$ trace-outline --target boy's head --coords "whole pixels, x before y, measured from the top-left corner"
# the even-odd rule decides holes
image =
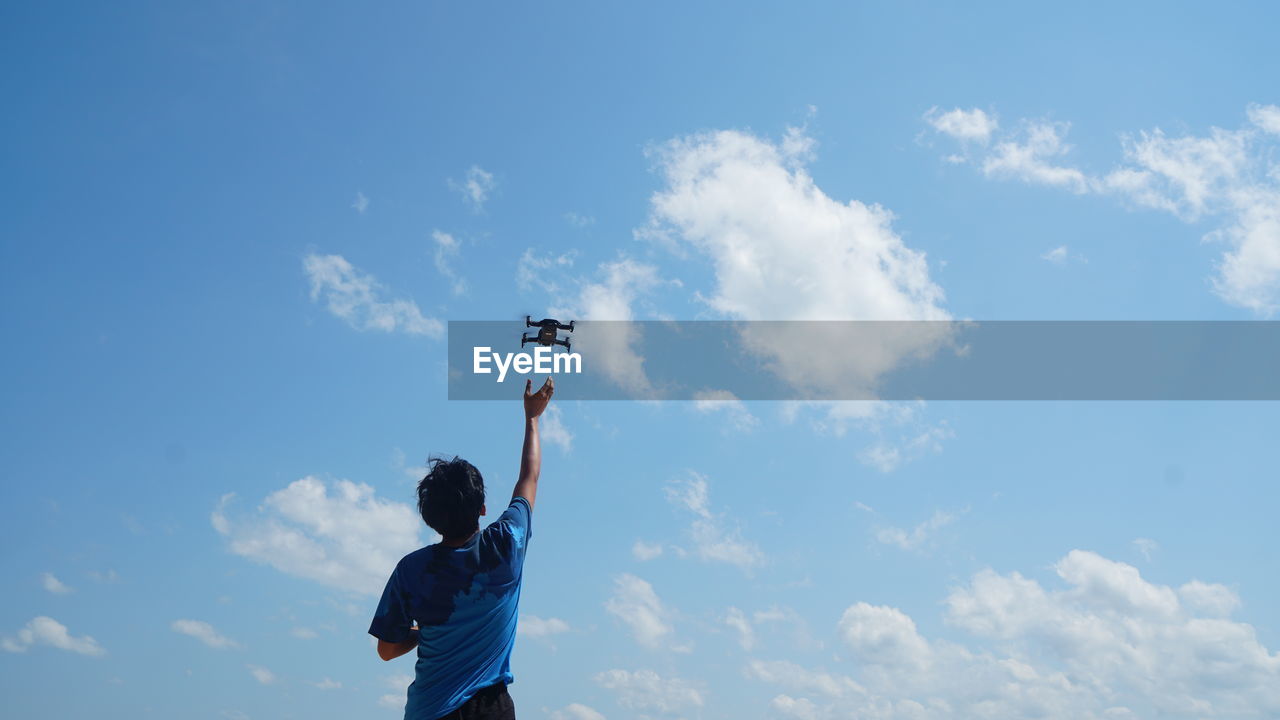
[[[478,529],[478,519],[484,512],[485,493],[483,479],[479,471],[468,462],[456,456],[450,460],[433,456],[429,461],[429,470],[418,486],[418,508],[426,524],[447,540],[464,540]]]

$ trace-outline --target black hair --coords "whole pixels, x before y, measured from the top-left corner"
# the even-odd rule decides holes
[[[465,460],[455,456],[451,459],[433,457],[428,460],[428,472],[418,485],[418,509],[425,523],[447,540],[458,540],[466,538],[478,528],[478,522],[485,499],[483,478],[477,468]]]

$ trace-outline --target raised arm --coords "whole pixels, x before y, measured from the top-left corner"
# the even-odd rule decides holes
[[[540,443],[538,425],[538,419],[547,406],[554,391],[554,379],[549,377],[537,392],[532,392],[531,380],[527,380],[524,395],[525,430],[519,475],[513,493],[513,497],[524,497],[532,509],[535,501],[540,470]]]

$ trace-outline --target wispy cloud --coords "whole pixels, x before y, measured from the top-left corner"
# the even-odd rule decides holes
[[[356,330],[377,330],[385,332],[400,332],[437,338],[443,334],[443,325],[439,320],[423,316],[417,305],[411,300],[401,299],[383,300],[384,289],[373,276],[360,271],[340,255],[322,255],[310,254],[303,259],[303,266],[311,285],[310,296],[313,302],[323,302],[330,313],[343,320]]]
[[[351,207],[356,210],[358,214],[364,214],[369,206],[371,200],[361,192],[358,191]]]
[[[467,289],[466,281],[459,275],[452,263],[460,257],[460,242],[453,236],[438,230],[433,230],[432,237],[435,243],[434,254],[434,264],[440,275],[450,282],[453,295],[463,295]]]
[[[960,159],[978,166],[986,177],[1011,179],[1062,188],[1075,193],[1114,197],[1132,206],[1167,212],[1190,224],[1211,217],[1215,226],[1202,239],[1225,246],[1213,278],[1213,289],[1223,301],[1269,317],[1280,309],[1280,157],[1280,106],[1252,104],[1246,108],[1247,123],[1235,131],[1214,127],[1200,135],[1170,136],[1158,127],[1122,138],[1123,161],[1105,173],[1089,173],[1067,162],[1071,148],[1065,141],[1069,124],[1039,120],[1024,121],[1018,131],[1004,134],[992,147],[978,150],[963,146]],[[930,115],[924,119],[937,128]]]
[[[571,629],[567,622],[559,618],[543,618],[532,615],[521,615],[518,624],[518,634],[524,636],[532,638],[548,638],[554,635],[567,632]]]
[[[71,635],[67,627],[53,618],[41,615],[34,618],[16,632],[16,636],[0,638],[0,647],[9,652],[22,653],[34,646],[42,645],[88,656],[101,656],[107,653],[95,639],[88,635],[78,636]]]
[[[465,202],[476,212],[481,211],[492,192],[496,187],[496,182],[493,174],[474,164],[468,170],[463,180],[459,181],[449,178],[448,183],[450,188],[461,194]]]
[[[614,692],[620,705],[627,708],[644,711],[649,710],[665,713],[678,714],[704,706],[703,692],[692,683],[675,676],[663,676],[651,670],[644,669],[635,671],[612,669],[596,675],[594,679],[597,684]]]
[[[908,530],[896,527],[881,527],[876,529],[873,534],[874,538],[880,543],[894,546],[906,551],[915,551],[924,549],[935,536],[938,530],[954,522],[958,515],[938,510],[927,519]]]
[[[62,582],[50,572],[46,572],[42,574],[42,585],[45,590],[53,594],[62,595],[72,593],[74,589]]]
[[[171,629],[175,632],[195,638],[212,648],[219,649],[230,649],[239,647],[238,643],[216,631],[212,625],[204,621],[189,619],[180,619],[171,622]]]
[[[245,665],[256,681],[263,685],[270,685],[277,682],[277,677],[272,671],[264,667],[255,665]]]
[[[574,435],[564,423],[562,410],[559,406],[550,405],[542,416],[540,424],[540,433],[541,439],[560,448],[566,454],[572,450]]]
[[[649,582],[630,574],[623,574],[615,578],[613,595],[605,602],[604,608],[627,626],[636,642],[645,647],[656,649],[669,644],[674,631],[671,618],[673,612],[661,601]]]
[[[666,486],[665,491],[668,500],[673,506],[686,510],[694,515],[689,531],[695,556],[705,561],[726,563],[735,566],[747,573],[764,564],[765,555],[756,544],[744,539],[737,527],[732,527],[722,515],[711,510],[707,478],[699,473],[690,471],[686,477],[673,481]]]

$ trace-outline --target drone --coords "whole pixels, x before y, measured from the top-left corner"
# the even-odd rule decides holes
[[[522,333],[521,347],[530,342],[535,342],[542,346],[550,347],[556,345],[561,345],[565,347],[566,351],[570,351],[570,338],[558,339],[558,330],[574,331],[575,321],[564,324],[554,319],[545,319],[535,322],[531,320],[530,316],[526,315],[526,327],[535,327],[540,328],[534,337]]]

